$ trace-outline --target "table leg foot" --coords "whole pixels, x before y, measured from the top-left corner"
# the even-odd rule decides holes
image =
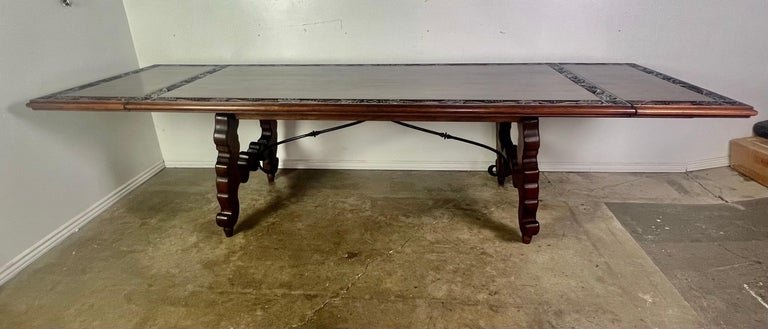
[[[234,227],[226,227],[222,229],[224,230],[225,237],[232,237],[234,234]]]
[[[237,222],[232,220],[232,214],[218,213],[216,216],[216,221],[219,226],[223,228],[224,233],[226,237],[231,237],[234,233],[234,224]]]
[[[538,234],[539,230],[539,224],[540,223],[537,222],[533,223],[529,223],[524,226],[521,226],[522,243],[527,244],[531,243],[531,241],[534,235]]]
[[[270,168],[269,170],[265,169],[267,173],[267,178],[269,183],[274,183],[277,170],[278,170],[279,164],[279,158],[275,157],[265,162]]]
[[[519,139],[518,140],[518,160],[513,165],[513,181],[518,190],[519,199],[518,212],[518,217],[523,243],[530,243],[533,236],[539,232],[540,225],[536,219],[536,215],[539,203],[538,199],[539,191],[539,172],[537,160],[538,151],[540,143],[538,118],[521,118],[518,124]]]
[[[238,124],[238,120],[234,114],[216,114],[215,119],[215,128],[213,137],[218,153],[217,161],[215,167],[216,177],[217,199],[220,206],[221,210],[216,216],[216,224],[224,229],[225,236],[229,237],[233,235],[234,231],[234,227],[237,222],[239,214],[239,208],[238,189],[241,182],[241,169],[238,163],[240,159],[239,145],[239,141],[237,133]]]

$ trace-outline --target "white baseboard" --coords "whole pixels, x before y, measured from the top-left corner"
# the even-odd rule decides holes
[[[729,156],[724,156],[720,157],[705,159],[690,161],[687,164],[687,171],[693,171],[713,168],[729,166]]]
[[[290,159],[281,159],[281,168],[300,169],[350,169],[373,170],[445,170],[468,171],[485,171],[492,161],[458,161],[454,162],[438,161],[392,161],[340,160]],[[655,163],[653,162],[641,163],[621,162],[617,163],[611,162],[539,162],[540,171],[561,172],[682,172],[726,166],[728,165],[728,157],[713,158],[686,162]],[[165,166],[169,168],[213,168],[215,163],[211,161],[192,161],[180,162],[168,161]]]
[[[628,162],[624,163],[604,162],[582,163],[575,162],[547,163],[539,163],[539,171],[550,172],[686,172],[686,165],[683,163],[636,163]]]
[[[385,161],[380,160],[376,161],[358,160],[343,160],[339,161],[331,160],[295,159],[286,159],[284,166],[285,168],[298,169],[334,169],[387,170],[420,170],[443,171],[486,171],[489,165],[493,164],[493,160],[485,161],[399,161],[395,160]]]
[[[446,171],[476,171],[480,170],[485,171],[492,161],[458,161],[454,162],[446,161],[386,161],[376,160],[372,161],[364,160],[327,160],[305,159],[280,159],[280,168],[291,169],[348,169],[371,170],[433,170],[437,171],[441,170]],[[213,168],[216,162],[212,161],[170,161],[165,163],[167,168]]]
[[[215,161],[165,161],[165,168],[214,168],[215,164]]]
[[[140,174],[121,186],[99,201],[61,226],[28,249],[17,256],[8,263],[0,267],[0,285],[4,284],[27,266],[59,243],[64,239],[97,216],[121,198],[159,172],[165,167],[164,162],[160,161]]]
[[[576,163],[571,162],[565,163],[546,163],[548,162],[539,163],[539,170],[546,172],[685,172],[727,166],[729,165],[729,157],[721,157],[706,159],[684,162],[671,162],[667,163],[645,162],[638,163],[626,162],[615,163],[607,162],[598,162]]]

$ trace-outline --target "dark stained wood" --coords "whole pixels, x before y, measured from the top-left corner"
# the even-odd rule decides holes
[[[522,242],[527,244],[531,242],[533,236],[539,232],[539,224],[536,218],[538,206],[539,182],[539,173],[537,159],[538,150],[540,145],[538,118],[532,117],[519,118],[518,125],[518,144],[516,145],[512,142],[510,133],[511,127],[511,122],[503,122],[497,123],[497,132],[498,136],[497,145],[498,150],[508,158],[506,162],[501,156],[497,157],[496,166],[496,175],[499,185],[504,185],[506,177],[512,176],[513,186],[517,188],[519,200],[518,207],[518,219],[521,232]]]
[[[329,104],[322,103],[308,104],[249,103],[245,101],[226,103],[205,103],[201,102],[182,106],[176,103],[154,103],[126,104],[126,110],[135,111],[168,112],[231,113],[237,114],[240,119],[299,120],[396,121],[435,121],[488,122],[511,121],[515,118],[522,116],[558,117],[630,117],[636,113],[632,108],[610,105],[596,105],[589,107],[582,107],[566,105],[528,105],[478,104],[458,105],[434,103],[430,104]]]
[[[538,198],[539,192],[539,172],[537,160],[538,149],[540,145],[539,128],[539,118],[522,118],[518,123],[518,130],[519,134],[518,145],[518,162],[513,164],[513,180],[518,190],[519,201],[518,208],[518,219],[522,237],[522,242],[528,244],[534,235],[538,234],[540,227],[536,217],[539,202]]]
[[[239,207],[238,190],[240,182],[240,168],[238,164],[239,158],[239,143],[237,131],[238,127],[238,120],[233,114],[216,114],[215,119],[215,126],[213,138],[218,154],[217,161],[215,166],[216,178],[217,199],[219,203],[221,211],[216,215],[216,222],[218,226],[222,227],[226,236],[229,237],[233,235],[234,231],[234,227],[238,220],[239,214]]]
[[[277,156],[277,147],[270,147],[261,153],[263,157],[261,168],[267,174],[268,182],[273,183],[279,166],[279,160]],[[278,142],[277,121],[273,120],[260,120],[260,126],[262,130],[262,134],[259,140],[263,145],[273,145]]]
[[[192,113],[229,113],[236,114],[242,119],[293,120],[315,120],[418,121],[489,122],[508,121],[512,118],[523,116],[554,117],[644,117],[672,118],[687,117],[750,117],[758,114],[750,105],[723,106],[645,103],[629,107],[606,105],[580,106],[558,105],[444,105],[439,104],[423,105],[342,104],[278,104],[238,102],[227,103],[205,102],[146,102],[138,103],[109,100],[97,101],[31,100],[26,106],[36,110],[79,111],[117,111]]]
[[[663,104],[660,102],[647,102],[633,105],[636,112],[636,117],[676,118],[713,117],[729,118],[738,117],[747,118],[758,114],[750,105],[706,106],[691,104],[676,103],[674,104]]]
[[[35,110],[77,111],[102,111],[117,112],[126,111],[125,106],[125,102],[121,100],[72,100],[50,99],[35,99],[28,102],[26,106]]]
[[[262,133],[259,139],[250,143],[248,148],[245,152],[240,152],[239,161],[239,167],[241,172],[240,181],[245,184],[248,180],[250,170],[251,171],[263,170],[267,176],[268,182],[273,183],[277,171],[279,166],[279,160],[277,157],[277,121],[273,120],[260,120],[260,124]]]
[[[497,150],[501,152],[507,159],[500,157],[502,156],[497,156],[496,165],[496,173],[497,181],[500,186],[504,186],[507,177],[511,175],[513,166],[517,164],[517,146],[512,142],[510,133],[511,127],[511,122],[500,122],[496,124],[497,140]]]

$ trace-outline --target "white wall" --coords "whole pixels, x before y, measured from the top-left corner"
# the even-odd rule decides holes
[[[74,1],[74,7],[65,8],[56,0],[0,1],[0,270],[7,270],[26,251],[42,239],[121,186],[160,161],[161,156],[150,114],[129,114],[36,112],[25,107],[26,100],[138,67],[122,2],[118,0]]]
[[[613,0],[539,1],[366,1],[356,0],[322,1],[290,1],[124,0],[140,64],[169,63],[404,63],[427,62],[636,62],[714,90],[764,110],[759,119],[768,119],[768,39],[767,0],[617,1]],[[644,119],[542,119],[543,142],[540,157],[543,170],[681,170],[726,164],[728,139],[749,135],[756,118],[729,120],[716,119],[672,120]],[[483,168],[494,157],[487,152],[424,135],[421,139],[410,139],[412,133],[384,123],[373,123],[291,146],[280,151],[286,166],[384,168]],[[154,118],[163,155],[168,165],[211,166],[216,156],[211,140],[213,125],[211,115],[154,114]],[[494,144],[491,124],[431,124],[427,125]],[[282,123],[282,134],[309,131],[329,123]],[[243,124],[242,143],[259,136],[256,123]]]

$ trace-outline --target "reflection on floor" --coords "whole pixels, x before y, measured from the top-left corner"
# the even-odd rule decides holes
[[[520,244],[516,221],[516,191],[510,187],[499,188],[488,174],[476,172],[282,170],[273,186],[257,175],[241,187],[242,216],[234,237],[227,239],[212,221],[218,208],[213,191],[213,172],[209,169],[167,169],[160,173],[0,288],[0,327],[210,327],[613,327],[656,328],[729,327],[726,321],[696,313],[709,310],[684,298],[708,293],[694,279],[687,285],[679,285],[692,273],[735,264],[677,262],[670,268],[657,259],[658,254],[642,236],[632,239],[638,226],[653,224],[648,218],[623,216],[643,213],[627,203],[665,204],[650,210],[668,217],[670,206],[735,207],[724,202],[768,197],[768,190],[724,168],[691,173],[645,174],[544,173],[539,214],[542,230],[531,245]],[[761,305],[743,286],[723,286],[731,296],[738,296],[748,312],[759,312]],[[684,230],[678,231],[671,242],[682,257],[694,256],[684,244]],[[738,221],[736,213],[727,212],[715,220]],[[736,249],[737,254],[762,262],[746,249]],[[611,210],[621,212],[629,231],[616,219]],[[665,223],[677,229],[674,219],[665,217]],[[751,280],[747,287],[759,289],[759,281]],[[742,266],[746,269],[757,265],[753,262]]]

